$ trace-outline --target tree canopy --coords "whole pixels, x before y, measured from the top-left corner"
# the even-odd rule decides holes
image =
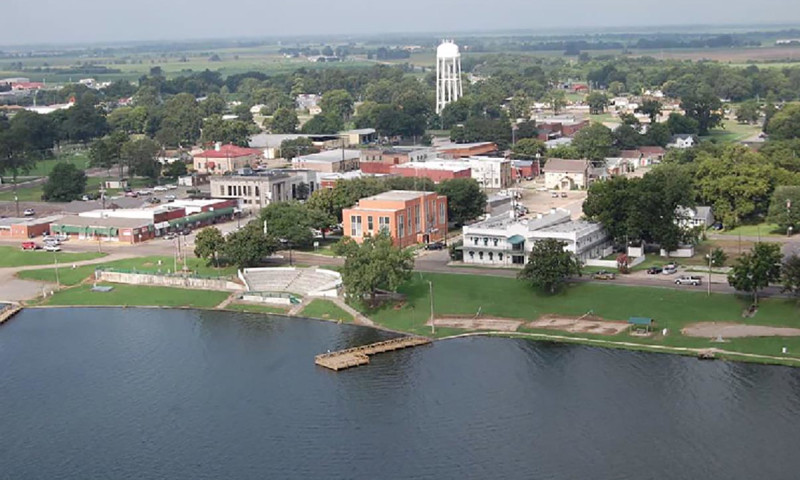
[[[754,304],[758,305],[758,293],[771,283],[779,281],[781,270],[781,256],[780,245],[760,242],[755,244],[751,251],[742,255],[736,262],[728,276],[728,283],[737,290],[749,293],[753,295]]]
[[[85,192],[87,180],[85,172],[71,163],[58,163],[53,169],[43,187],[43,192],[42,199],[46,201],[55,202],[68,202],[79,199]]]
[[[566,250],[567,243],[556,239],[549,238],[534,242],[528,261],[522,271],[518,274],[518,278],[526,281],[536,288],[551,294],[556,292],[562,288],[570,277],[581,275],[581,266],[579,261],[572,252]]]

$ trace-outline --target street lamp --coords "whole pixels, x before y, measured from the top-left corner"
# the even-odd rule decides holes
[[[60,290],[60,282],[58,266],[57,253],[54,249],[53,253],[54,257],[55,270],[55,274],[57,285],[57,289]]]
[[[19,212],[19,201],[18,197],[15,192],[14,199],[14,200],[16,208],[16,217],[19,217],[20,213]],[[16,189],[16,183],[14,188]]]
[[[712,260],[712,256],[710,253],[705,256],[708,258],[708,277],[707,292],[707,296],[710,296],[711,290],[711,276]]]

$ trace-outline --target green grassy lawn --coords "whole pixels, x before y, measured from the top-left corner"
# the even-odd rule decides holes
[[[60,291],[43,301],[41,305],[90,305],[145,306],[213,308],[228,297],[229,292],[201,290],[194,290],[166,287],[159,287],[116,284],[108,284],[114,288],[109,292],[91,292],[92,285],[84,285]]]
[[[785,235],[779,229],[778,224],[766,223],[759,223],[761,224],[749,225],[742,225],[729,230],[724,230],[717,233],[724,235],[736,236],[740,235],[745,236],[751,236],[755,237],[759,236],[778,236]]]
[[[738,339],[721,345],[712,343],[705,339],[684,337],[679,334],[680,329],[690,323],[715,321],[742,323],[741,313],[750,301],[733,295],[715,294],[707,296],[705,292],[676,290],[661,288],[616,286],[612,284],[585,283],[569,285],[563,292],[555,295],[540,294],[524,283],[510,278],[488,278],[462,275],[415,273],[412,281],[403,286],[399,291],[409,297],[402,307],[386,306],[365,313],[378,323],[390,328],[421,334],[429,334],[431,328],[425,325],[430,315],[429,281],[433,282],[434,298],[434,311],[436,315],[461,315],[472,318],[480,310],[483,317],[494,316],[526,320],[534,320],[545,314],[558,314],[576,317],[590,312],[607,320],[627,321],[630,316],[652,317],[658,329],[668,328],[670,333],[666,338],[659,335],[649,338],[635,337],[624,334],[613,336],[572,335],[616,341],[659,344],[675,346],[735,348],[750,352],[775,354],[775,350],[765,351],[761,347],[772,346],[771,340],[756,338]],[[794,299],[762,299],[758,314],[745,323],[759,325],[800,327],[800,307]],[[782,342],[800,354],[800,338],[783,338]],[[531,330],[523,328],[519,330],[562,335],[552,330]],[[441,331],[437,329],[437,336],[449,334],[452,330]]]
[[[721,143],[731,143],[743,141],[756,135],[761,132],[761,126],[757,125],[741,124],[735,121],[726,120],[722,122],[723,128],[714,129],[710,131],[708,136],[703,138],[714,139]]]
[[[59,269],[59,280],[62,285],[76,285],[93,275],[96,268],[107,267],[132,270],[144,273],[165,273],[172,272],[174,267],[174,257],[158,256],[151,257],[139,257],[71,268],[68,264],[61,265]],[[212,266],[208,267],[203,259],[189,258],[186,263],[190,270],[200,275],[211,276],[231,276],[236,274],[236,267],[223,267],[218,270]],[[55,268],[22,271],[17,273],[17,278],[56,283]],[[182,269],[182,264],[178,262],[178,269]]]
[[[37,202],[42,200],[43,184],[33,186],[21,187],[17,189],[17,194],[19,201]],[[109,177],[88,177],[85,192],[98,192],[102,184],[108,179],[117,179],[113,174]],[[135,178],[128,181],[132,189],[150,186],[152,182],[151,180],[142,178]],[[13,190],[8,191],[0,192],[0,201],[14,201],[14,194]],[[109,189],[105,192],[108,196],[112,196],[120,194],[122,190],[116,189]]]
[[[9,246],[0,246],[0,267],[14,267],[36,265],[50,265],[55,263],[56,259],[62,264],[67,263],[93,259],[105,256],[105,254],[93,252],[79,253],[51,252],[47,252],[43,250],[29,251],[24,251],[20,248]]]
[[[331,301],[322,299],[315,299],[308,304],[301,312],[301,315],[305,317],[339,321],[349,323],[353,321],[353,317],[347,312],[343,310]]]
[[[336,256],[332,250],[332,246],[338,242],[340,238],[318,238],[313,240],[319,243],[319,247],[315,248],[313,246],[307,248],[297,249],[295,250],[307,253],[312,253],[320,255],[331,256],[331,257]]]
[[[289,310],[279,306],[238,303],[231,303],[226,308],[230,310],[253,313],[276,314],[286,314]]]

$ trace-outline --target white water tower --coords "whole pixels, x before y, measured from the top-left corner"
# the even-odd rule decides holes
[[[461,80],[461,65],[459,47],[451,40],[445,40],[437,47],[437,59],[436,68],[437,72],[436,107],[436,113],[438,114],[450,103],[455,101],[463,95]]]

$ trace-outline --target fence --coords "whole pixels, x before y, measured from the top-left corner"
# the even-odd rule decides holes
[[[294,294],[282,292],[248,292],[240,296],[240,299],[244,301],[275,304],[282,305],[293,305],[300,304],[301,300],[299,296]]]

